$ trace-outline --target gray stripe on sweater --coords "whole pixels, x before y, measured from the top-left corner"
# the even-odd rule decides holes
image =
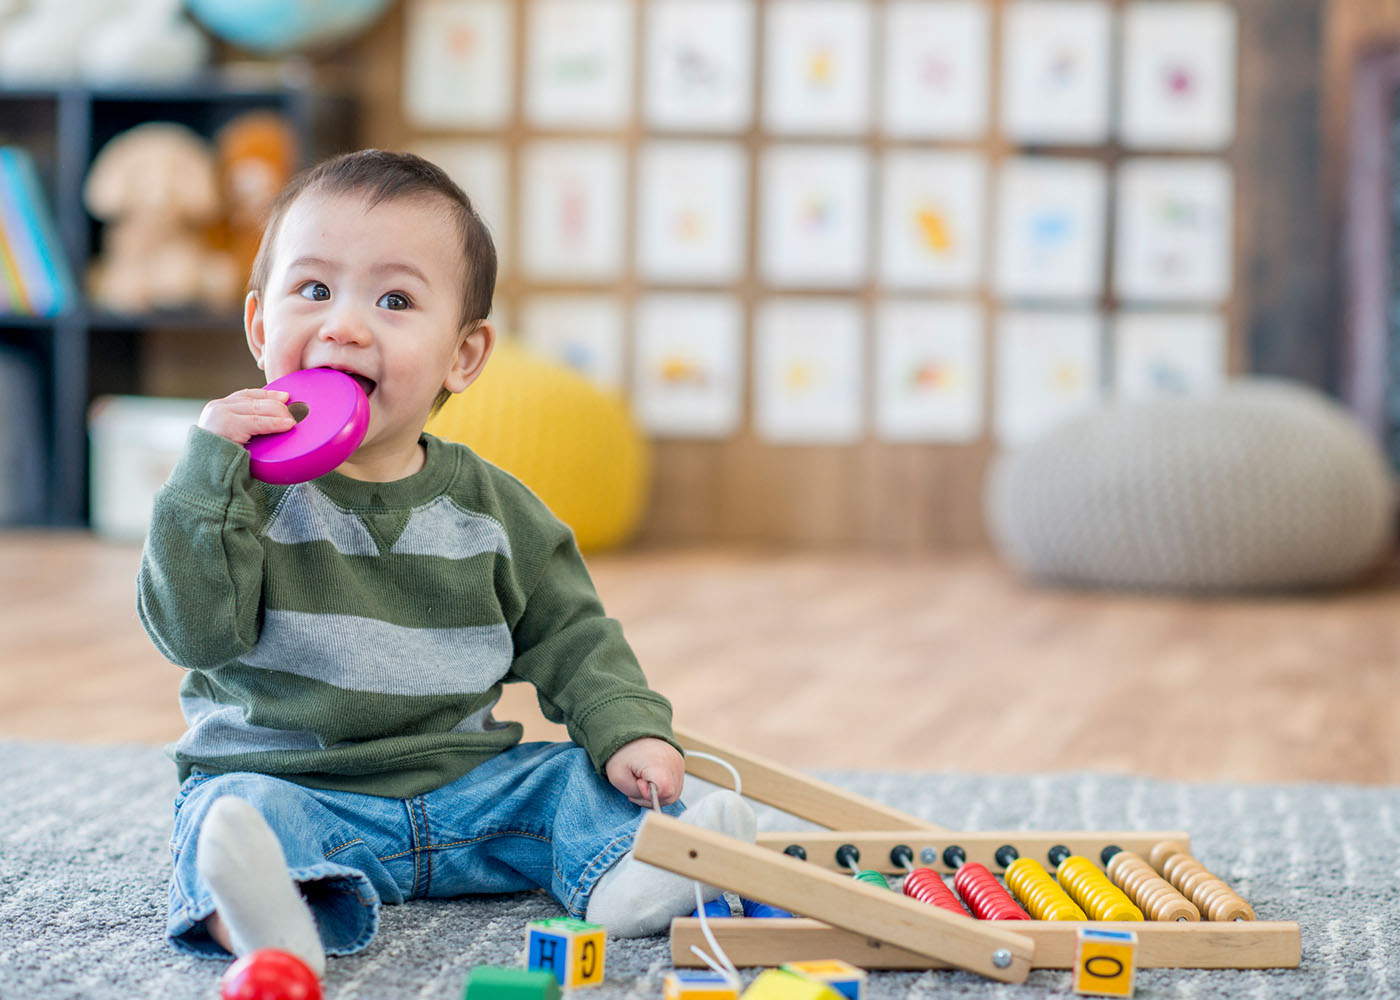
[[[342,554],[354,556],[378,556],[379,547],[359,517],[337,507],[314,486],[304,483],[293,486],[284,497],[266,531],[268,539],[283,544],[293,544],[324,541],[329,542]]]
[[[177,752],[198,759],[206,759],[272,751],[314,751],[327,749],[312,732],[281,730],[247,723],[241,706],[221,704],[201,697],[181,696],[180,705],[188,727],[186,732],[174,747]],[[465,718],[451,729],[453,733],[479,733],[502,728],[506,725],[495,720],[492,714],[494,701]]]
[[[264,751],[311,751],[324,749],[319,739],[312,732],[282,730],[254,725],[247,722],[240,706],[222,704],[200,697],[182,696],[180,702],[188,729],[174,747],[177,752],[201,759]]]
[[[491,517],[463,510],[445,496],[429,504],[413,511],[407,524],[391,550],[393,554],[434,556],[449,559],[467,559],[483,553],[494,552],[510,558],[511,552],[509,541],[500,523]]]
[[[483,692],[503,678],[514,660],[513,638],[505,623],[454,628],[410,628],[363,617],[267,609],[258,642],[240,661],[249,666],[276,670],[320,681],[341,689],[394,695],[449,695]]]

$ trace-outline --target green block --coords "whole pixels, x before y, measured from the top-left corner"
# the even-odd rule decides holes
[[[478,966],[472,969],[464,986],[463,1000],[560,1000],[561,993],[558,980],[549,972],[532,971],[514,967]]]

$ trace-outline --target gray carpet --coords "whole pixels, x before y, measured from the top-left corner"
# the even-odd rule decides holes
[[[1141,970],[1138,997],[1400,997],[1400,790],[1327,785],[1228,787],[1081,774],[1007,777],[926,774],[826,774],[821,777],[955,829],[1184,829],[1192,835],[1194,852],[1252,903],[1262,919],[1296,920],[1302,927],[1303,965],[1297,970],[1251,971]],[[186,958],[163,943],[173,769],[158,750],[142,747],[85,748],[0,742],[0,998],[215,998],[222,963]],[[475,963],[518,963],[526,921],[560,913],[554,901],[537,893],[385,907],[377,941],[358,956],[331,960],[326,982],[327,1000],[460,997],[464,976]],[[1033,997],[1071,993],[1068,971],[1034,971],[1025,987],[1002,986],[961,972],[882,972],[871,976],[871,998],[936,996]],[[665,937],[635,941],[609,940],[606,985],[589,993],[593,1000],[627,997],[658,998],[669,961]],[[796,822],[765,810],[765,829],[794,828]]]

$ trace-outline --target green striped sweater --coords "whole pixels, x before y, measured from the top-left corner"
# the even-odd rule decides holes
[[[533,683],[546,718],[563,723],[599,769],[625,743],[647,735],[673,741],[670,704],[648,686],[617,621],[606,617],[570,532],[524,485],[466,448],[424,435],[428,459],[419,474],[391,483],[362,482],[333,473],[305,485],[273,486],[250,478],[246,450],[209,432],[192,428],[188,449],[157,497],[138,579],[138,608],[144,626],[163,656],[187,670],[179,692],[188,731],[168,749],[183,780],[194,766],[206,772],[258,771],[309,785],[406,799],[448,783],[521,740],[522,727],[491,715],[505,682]]]

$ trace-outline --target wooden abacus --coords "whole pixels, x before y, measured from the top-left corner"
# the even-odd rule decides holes
[[[828,828],[824,831],[762,834],[752,847],[655,813],[642,824],[633,850],[640,860],[806,916],[789,919],[722,919],[708,923],[717,941],[737,966],[776,965],[791,961],[838,958],[869,969],[963,968],[1006,982],[1023,982],[1031,968],[1072,969],[1078,929],[1134,930],[1138,939],[1136,962],[1139,968],[1294,968],[1300,961],[1300,935],[1297,923],[1257,921],[1247,904],[1191,857],[1189,835],[1180,831],[1000,831],[954,832],[770,762],[677,730],[682,746],[727,760],[741,776],[744,795]],[[1044,859],[1056,868],[1071,858],[1083,858],[1109,873],[1151,920],[975,920],[842,875],[853,859],[888,874],[906,874],[912,857],[939,874],[976,864],[1001,873],[1020,859]],[[689,949],[704,942],[698,918],[677,918],[671,928],[672,959],[677,966],[700,964]],[[687,755],[687,773],[727,787],[730,777],[721,764]],[[1107,883],[1080,861],[1083,883]],[[1186,905],[1207,919],[1191,919],[1175,889],[1190,899]]]

